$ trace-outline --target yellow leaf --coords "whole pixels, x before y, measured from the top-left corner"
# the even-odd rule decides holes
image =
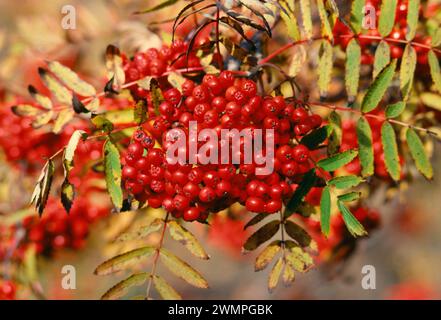
[[[204,259],[209,259],[209,256],[194,235],[175,221],[170,221],[168,224],[171,237],[175,240],[181,243],[194,255],[199,258]]]
[[[166,249],[162,248],[160,251],[161,260],[166,267],[174,274],[180,278],[184,280],[190,284],[196,287],[203,288],[208,288],[208,284],[206,280],[200,274],[200,273],[178,257]]]
[[[160,295],[164,300],[181,300],[182,298],[175,290],[173,287],[171,287],[167,281],[161,277],[157,275],[156,274],[153,278],[153,283],[156,289]]]
[[[89,96],[93,96],[97,93],[94,87],[83,80],[79,78],[77,74],[69,68],[63,65],[56,61],[48,61],[48,67],[51,72],[56,75],[56,77],[68,87],[78,94],[85,97]]]
[[[280,257],[272,269],[269,276],[268,281],[268,288],[271,293],[277,286],[282,270],[284,264],[283,259],[284,258]]]
[[[156,249],[152,247],[143,247],[119,255],[110,259],[106,261],[101,264],[96,268],[94,273],[97,275],[107,275],[127,268],[134,265],[143,259],[149,257],[154,253]]]
[[[101,298],[103,300],[108,300],[117,299],[127,294],[128,289],[133,286],[137,286],[141,285],[149,278],[150,274],[148,273],[140,273],[132,275],[131,276],[124,280],[118,283],[107,291]]]
[[[255,271],[260,271],[266,268],[267,266],[281,250],[281,241],[274,241],[265,248],[257,257],[255,263]]]

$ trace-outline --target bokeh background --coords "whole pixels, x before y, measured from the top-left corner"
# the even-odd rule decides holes
[[[435,145],[434,162],[436,177],[433,181],[416,180],[409,188],[405,188],[390,198],[386,189],[378,189],[368,206],[376,208],[382,215],[382,227],[367,238],[360,241],[354,253],[347,259],[328,264],[323,264],[304,275],[298,275],[295,284],[289,288],[278,287],[271,295],[266,291],[267,271],[255,273],[253,269],[254,254],[241,256],[240,245],[245,236],[241,231],[242,221],[226,224],[220,219],[216,231],[209,231],[202,225],[188,225],[204,244],[211,257],[209,261],[197,261],[189,255],[181,245],[168,240],[166,245],[188,261],[205,275],[211,287],[207,290],[192,289],[182,281],[177,280],[162,269],[164,275],[184,297],[191,299],[371,299],[408,298],[441,299],[441,185],[438,177],[441,170],[440,147]],[[44,60],[58,60],[72,67],[93,84],[101,86],[104,73],[104,63],[103,54],[108,43],[112,43],[129,52],[135,48],[157,47],[170,29],[170,25],[148,25],[155,21],[167,19],[175,15],[179,6],[150,15],[134,16],[133,12],[142,8],[151,6],[160,1],[98,0],[90,1],[34,0],[12,1],[0,0],[0,89],[4,108],[8,107],[17,95],[27,96],[26,88],[29,83],[40,86],[37,68],[44,65]],[[38,257],[38,275],[41,297],[52,299],[96,299],[124,275],[97,277],[92,272],[98,264],[111,255],[123,249],[110,244],[112,237],[137,217],[130,213],[121,213],[99,221],[91,227],[87,243],[81,250],[61,250],[51,257]],[[5,217],[26,207],[35,177],[22,172],[6,161],[0,149],[0,217]],[[66,4],[75,6],[77,13],[77,29],[65,31],[60,27],[61,9]],[[62,276],[61,267],[67,264],[75,266],[77,271],[77,290],[63,290],[60,285]],[[376,290],[364,290],[361,286],[363,265],[373,265],[376,270]],[[24,291],[18,298],[36,298],[30,292]],[[154,234],[147,240],[153,243],[157,240]],[[147,220],[156,213],[150,212],[145,215]]]

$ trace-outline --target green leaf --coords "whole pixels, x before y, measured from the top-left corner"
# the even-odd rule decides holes
[[[161,262],[174,274],[178,277],[184,280],[188,283],[196,287],[201,288],[208,288],[208,284],[206,280],[200,274],[200,273],[178,257],[169,251],[161,247],[160,252]]]
[[[115,242],[123,242],[128,241],[145,238],[149,235],[160,230],[164,223],[162,219],[156,218],[151,224],[137,228],[136,231],[131,232],[127,232],[120,235],[115,239]]]
[[[327,186],[323,189],[320,203],[321,213],[320,218],[321,226],[321,230],[323,234],[327,237],[329,236],[330,228],[331,206],[331,201],[330,188]]]
[[[398,61],[394,59],[389,65],[382,70],[369,88],[363,100],[362,105],[362,112],[367,113],[372,111],[377,108],[378,105],[382,99],[393,79],[396,67],[397,62]]]
[[[321,98],[322,97],[326,97],[331,80],[331,78],[333,67],[333,50],[332,46],[328,40],[322,40],[321,48],[320,50],[321,52],[319,60],[319,64],[318,69],[319,74],[318,85]]]
[[[290,220],[287,220],[284,225],[285,230],[288,235],[294,240],[302,247],[306,247],[310,246],[312,239],[310,235],[302,228],[301,227]]]
[[[311,11],[311,5],[310,0],[300,0],[300,7],[302,18],[302,23],[306,39],[311,39],[313,35],[313,29]]]
[[[315,171],[315,168],[306,173],[285,208],[284,217],[286,218],[288,217],[297,210],[304,198],[315,184],[316,184],[317,178]]]
[[[269,275],[268,282],[268,288],[269,292],[272,292],[277,286],[279,279],[281,275],[282,270],[284,263],[283,259],[284,258],[280,257],[275,264],[271,271]]]
[[[382,37],[387,37],[392,31],[394,25],[395,19],[396,11],[398,0],[383,0],[382,2],[378,28],[379,32],[380,33]]]
[[[358,92],[360,74],[361,58],[361,48],[356,39],[352,39],[349,43],[346,52],[347,57],[346,62],[346,69],[345,67],[346,72],[345,81],[347,93],[349,98],[350,102],[353,102]]]
[[[277,240],[268,245],[257,257],[255,263],[255,271],[260,271],[265,269],[268,265],[281,250],[281,241]]]
[[[135,12],[135,14],[141,14],[153,12],[167,7],[172,5],[178,2],[178,0],[167,0],[165,1],[160,3],[150,8]]]
[[[386,117],[390,119],[395,118],[401,115],[405,109],[406,105],[406,103],[401,101],[394,104],[388,105],[385,112],[386,116]]]
[[[141,100],[137,102],[134,109],[134,116],[135,122],[139,125],[141,125],[146,122],[148,113],[147,112],[147,105],[145,101],[143,100]]]
[[[363,11],[365,6],[365,0],[354,0],[352,3],[351,12],[350,23],[353,30],[354,30],[356,34],[360,34],[362,30],[362,25],[364,17]]]
[[[400,69],[400,87],[404,100],[407,100],[412,89],[413,82],[417,61],[417,55],[415,50],[412,45],[408,44],[405,49],[402,58]]]
[[[45,70],[41,68],[38,69],[38,70],[40,77],[45,85],[49,90],[52,94],[55,99],[62,104],[69,105],[71,105],[73,96],[71,92],[65,87],[56,79],[52,76]]]
[[[415,162],[417,169],[428,179],[433,179],[433,169],[431,164],[425,151],[423,143],[418,135],[413,129],[409,128],[406,133],[406,140],[412,156]]]
[[[135,249],[121,254],[114,257],[104,262],[97,267],[94,272],[95,275],[106,275],[120,271],[128,268],[139,263],[140,260],[147,258],[153,255],[156,250],[154,247],[143,247],[141,248]]]
[[[342,213],[343,219],[348,230],[354,237],[367,235],[366,231],[362,225],[352,214],[346,206],[342,201],[337,201],[337,204],[340,211]]]
[[[367,177],[365,176],[370,176],[374,174],[374,154],[372,138],[372,133],[371,128],[368,121],[363,117],[358,120],[356,129],[357,133],[357,136],[359,148],[359,156],[362,169],[362,176]]]
[[[355,150],[350,150],[343,152],[322,160],[318,161],[317,166],[327,171],[335,171],[340,168],[351,162],[358,154],[359,153]]]
[[[157,291],[162,298],[162,299],[167,300],[181,300],[182,298],[179,293],[177,293],[175,289],[164,279],[161,277],[157,275],[156,274],[153,278],[153,283]]]
[[[400,178],[401,172],[400,159],[399,161],[398,149],[395,132],[392,126],[389,122],[385,122],[382,126],[381,132],[382,142],[383,149],[386,168],[391,177],[397,182]]]
[[[173,239],[183,244],[192,254],[201,259],[209,259],[209,255],[205,251],[200,243],[193,234],[183,227],[176,221],[170,221],[168,224],[170,234]]]
[[[121,167],[119,151],[113,142],[109,139],[107,139],[104,145],[104,155],[105,177],[108,192],[109,192],[113,204],[119,211],[122,207],[123,199],[123,193],[121,187]]]
[[[385,41],[384,40],[379,43],[379,44],[376,50],[374,60],[373,78],[375,79],[386,66],[389,65],[390,61],[391,61],[390,48],[389,44]]]
[[[409,0],[408,2],[407,17],[406,41],[411,41],[414,39],[418,25],[418,21],[420,8],[420,0]]]
[[[346,176],[342,176],[336,177],[332,179],[328,182],[328,185],[336,187],[338,189],[347,189],[358,186],[358,185],[364,181],[361,177],[353,175],[350,175]]]
[[[95,126],[97,130],[100,130],[104,132],[109,133],[113,131],[114,127],[113,123],[103,115],[92,115],[91,121]]]
[[[294,41],[298,41],[301,39],[298,25],[296,16],[294,13],[293,8],[291,8],[288,2],[282,2],[278,3],[286,10],[280,10],[280,15],[283,21],[287,31],[288,36]]]
[[[107,291],[101,298],[103,300],[112,300],[120,298],[127,294],[128,290],[129,289],[134,286],[139,286],[145,283],[148,278],[150,277],[150,273],[137,273],[139,274],[134,274],[118,283]]]
[[[338,200],[344,202],[352,202],[358,200],[360,198],[361,194],[360,192],[351,192],[346,194],[340,195],[338,196]]]
[[[150,83],[150,92],[153,105],[156,113],[159,114],[159,105],[165,100],[163,96],[162,91],[159,86],[158,81],[157,83],[156,79],[152,79],[152,80]]]
[[[243,246],[243,249],[247,251],[252,251],[258,248],[260,245],[269,240],[276,234],[280,227],[280,221],[276,220],[275,220],[268,223],[259,229],[248,238]]]
[[[433,50],[429,51],[428,57],[431,74],[433,81],[435,90],[441,93],[441,72],[440,68],[439,61],[436,54],[435,54]]]
[[[332,28],[331,24],[329,20],[328,13],[325,7],[324,2],[323,0],[317,0],[317,7],[321,22],[321,32],[323,37],[326,38],[330,39],[332,42],[333,38],[333,35]],[[329,16],[332,17],[332,15]]]
[[[47,63],[50,71],[62,82],[69,88],[78,94],[86,97],[95,95],[96,91],[94,87],[83,80],[79,78],[77,74],[69,68],[63,65],[56,61],[51,61]]]
[[[317,148],[328,138],[332,131],[332,130],[331,126],[327,125],[314,130],[310,133],[306,135],[301,139],[300,144],[304,145],[308,147],[308,149],[312,150]]]

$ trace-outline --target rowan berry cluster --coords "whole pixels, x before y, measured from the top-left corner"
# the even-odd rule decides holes
[[[9,280],[0,280],[0,300],[15,300],[16,298],[16,285],[13,281]]]
[[[175,40],[170,46],[164,45],[159,49],[153,48],[148,49],[146,52],[139,52],[135,53],[132,59],[128,59],[126,55],[122,55],[123,61],[123,68],[125,72],[126,82],[131,82],[136,81],[147,76],[153,76],[157,77],[162,76],[165,72],[185,68],[194,68],[201,67],[200,61],[193,51],[187,55],[188,44],[180,40]],[[149,91],[142,88],[136,85],[131,87],[132,94],[137,98],[143,98],[147,99],[149,95]]]
[[[257,85],[253,80],[235,77],[231,71],[222,71],[219,76],[205,75],[200,84],[187,79],[182,85],[182,92],[175,88],[164,91],[164,100],[158,107],[158,115],[153,116],[146,125],[135,132],[125,154],[122,175],[126,190],[140,200],[147,201],[151,207],[163,207],[169,212],[188,221],[198,220],[204,221],[210,212],[218,212],[236,202],[246,206],[249,211],[263,213],[275,213],[281,210],[284,202],[288,200],[296,186],[294,182],[313,167],[307,146],[293,143],[294,137],[298,139],[323,124],[320,116],[309,113],[303,106],[287,101],[282,97],[261,96],[257,94]],[[176,128],[182,129],[188,139],[189,125],[192,121],[196,122],[198,131],[209,128],[214,130],[221,141],[222,129],[248,130],[253,138],[256,128],[269,133],[271,128],[274,141],[272,152],[276,155],[271,159],[275,171],[265,175],[256,175],[256,168],[260,166],[255,160],[250,163],[244,163],[244,137],[241,137],[241,148],[237,157],[241,160],[239,164],[203,164],[199,162],[195,164],[171,164],[167,162],[166,155],[167,150],[174,142],[165,140],[168,132]],[[222,141],[207,148],[220,150]],[[263,154],[270,151],[265,144]]]
[[[50,197],[48,201],[45,214],[40,218],[34,216],[27,218],[23,221],[23,225],[26,230],[26,238],[21,248],[19,248],[18,253],[26,248],[27,244],[31,243],[36,246],[37,253],[49,255],[55,251],[63,248],[80,249],[84,247],[89,230],[91,224],[104,217],[109,213],[108,207],[104,205],[91,204],[87,197],[79,197],[74,203],[68,216],[59,200],[55,198]]]

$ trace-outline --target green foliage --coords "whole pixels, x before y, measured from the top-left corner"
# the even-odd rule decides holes
[[[372,138],[372,131],[368,121],[362,116],[357,123],[357,128],[356,128],[359,147],[359,156],[362,169],[362,175],[366,177],[366,176],[370,176],[374,174],[374,154]]]

